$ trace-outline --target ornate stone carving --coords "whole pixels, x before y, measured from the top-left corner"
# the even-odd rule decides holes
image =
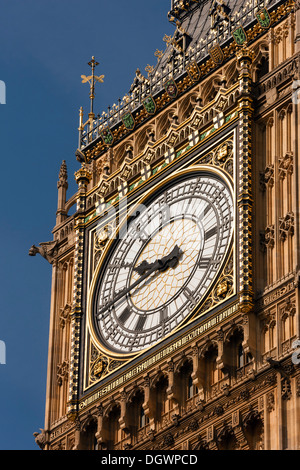
[[[150,440],[150,441],[154,441],[155,439],[155,431],[152,429],[150,429],[147,434]]]
[[[97,176],[99,179],[104,177],[104,178],[110,175],[111,171],[112,163],[113,159],[114,151],[113,149],[109,148],[107,152],[97,160],[96,165],[96,172]]]
[[[282,321],[284,321],[286,318],[294,316],[296,312],[296,307],[294,302],[292,302],[290,298],[288,298],[286,303],[282,310],[281,311],[280,316]]]
[[[267,385],[272,386],[276,384],[277,382],[277,376],[276,372],[271,372],[273,373],[270,373],[267,377],[265,381]]]
[[[207,448],[210,450],[218,450],[218,448],[216,436],[214,426],[209,426],[206,431],[207,435],[206,439],[207,443]]]
[[[247,401],[250,397],[250,392],[247,388],[246,390],[244,390],[240,393],[240,397],[243,401]]]
[[[194,419],[189,423],[188,428],[188,430],[192,432],[196,431],[199,427],[198,421],[195,419]]]
[[[67,303],[64,308],[61,308],[60,319],[60,323],[59,323],[61,328],[64,328],[66,324],[70,319],[70,315],[72,307],[71,304]]]
[[[132,172],[132,169],[130,165],[126,164],[125,164],[122,169],[120,174],[120,178],[125,181],[128,181]]]
[[[235,437],[239,448],[245,450],[245,449],[249,449],[248,443],[245,436],[244,431],[242,426],[238,425],[238,426],[233,427],[233,431],[234,437]]]
[[[58,253],[58,241],[52,241],[48,242],[44,242],[39,244],[39,247],[32,245],[29,251],[29,256],[34,256],[38,253],[39,254],[44,258],[51,264],[53,264],[55,260]]]
[[[266,407],[268,412],[270,413],[275,410],[275,399],[274,392],[270,392],[267,394],[266,401]]]
[[[57,383],[60,387],[63,383],[64,380],[65,382],[68,378],[69,372],[69,362],[67,361],[63,361],[62,363],[57,365]]]
[[[265,191],[268,186],[271,187],[273,187],[274,183],[274,164],[270,164],[272,165],[267,166],[264,171],[260,173],[260,186],[263,192],[264,191]]]
[[[222,416],[220,415],[224,414],[224,409],[222,405],[217,405],[214,409],[214,414],[218,416]]]
[[[174,444],[174,439],[173,435],[169,432],[164,436],[163,441],[164,446],[170,447],[171,446]]]
[[[260,243],[261,251],[264,252],[269,248],[270,249],[274,248],[275,242],[275,229],[274,225],[268,225],[265,229],[265,231],[260,232]]]
[[[199,436],[198,437],[198,441],[193,444],[192,445],[192,450],[198,451],[196,450],[209,450],[208,446],[206,441],[204,440]]]
[[[180,422],[181,415],[177,414],[173,414],[175,415],[172,415],[172,421],[175,426],[179,426],[179,422]]]
[[[262,332],[266,332],[269,328],[273,328],[275,326],[276,322],[275,313],[269,312],[265,312],[261,317],[261,330]]]
[[[294,234],[294,216],[293,212],[288,212],[286,216],[284,217],[279,218],[279,237],[281,241],[285,241],[286,240],[288,236],[293,236]]]
[[[59,176],[59,180],[57,184],[57,187],[58,189],[62,187],[67,189],[68,187],[68,181],[67,183],[68,178],[66,161],[64,159],[63,161],[60,169]]]
[[[285,378],[282,379],[281,390],[281,395],[283,400],[289,400],[291,397],[292,392],[291,391],[291,384],[289,379]]]
[[[35,432],[32,434],[34,435],[36,444],[38,445],[41,450],[43,450],[46,444],[46,434],[44,429],[40,429],[41,433]]]
[[[279,159],[279,165],[278,169],[279,173],[279,177],[282,179],[285,179],[288,174],[292,174],[293,172],[293,154],[292,152],[288,152],[283,157]]]
[[[128,443],[125,443],[124,446],[124,450],[129,450],[133,447],[132,444]]]
[[[252,409],[243,417],[242,422],[243,426],[246,428],[250,426],[252,424],[256,422],[261,421],[261,415],[258,411],[257,409]]]
[[[225,442],[231,438],[234,437],[234,431],[232,427],[225,423],[224,424],[217,434],[217,441],[221,444]]]

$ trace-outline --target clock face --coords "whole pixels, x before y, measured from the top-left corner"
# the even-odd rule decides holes
[[[144,203],[139,213],[127,226],[126,233],[113,242],[112,246],[97,282],[94,301],[93,319],[97,335],[105,349],[117,354],[128,355],[138,352],[154,344],[178,327],[190,316],[212,285],[220,269],[231,242],[233,230],[233,197],[229,185],[218,174],[203,171],[184,174],[169,181],[168,184],[159,188],[154,199]]]

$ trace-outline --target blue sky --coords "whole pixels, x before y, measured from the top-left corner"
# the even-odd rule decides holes
[[[174,27],[169,24],[167,14],[172,0],[116,0],[109,2],[102,0],[11,0],[1,1],[0,30],[0,79],[6,83],[6,105],[0,105],[1,187],[3,206],[1,213],[1,247],[0,278],[1,284],[0,339],[6,344],[6,365],[0,365],[0,450],[24,450],[37,449],[32,433],[44,427],[44,415],[51,281],[51,266],[41,257],[28,257],[30,245],[51,240],[57,204],[57,178],[62,159],[67,161],[69,176],[69,198],[76,190],[73,174],[80,167],[75,157],[78,139],[78,114],[80,106],[89,111],[88,85],[81,84],[80,74],[89,74],[87,63],[93,55],[99,63],[96,73],[105,75],[104,83],[96,88],[95,111],[101,113],[128,92],[137,68],[143,72],[148,64],[155,65],[157,60],[153,53],[158,49],[165,50],[164,35],[173,33]]]

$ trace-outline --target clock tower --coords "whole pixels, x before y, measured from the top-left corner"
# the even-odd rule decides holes
[[[172,0],[168,19],[174,26],[173,36],[165,36],[166,49],[156,54],[158,62],[143,73],[138,69],[128,95],[101,115],[94,114],[94,89],[105,77],[96,75],[98,64],[93,56],[89,64],[92,74],[81,78],[90,85],[91,106],[86,120],[80,109],[79,140],[76,156],[80,167],[75,175],[79,190],[67,200],[67,167],[64,161],[59,172],[57,217],[52,241],[31,247],[30,255],[40,254],[52,264],[52,290],[45,426],[35,439],[42,449],[105,450],[272,450],[300,448],[300,402],[299,235],[299,64],[300,9],[298,1]],[[68,215],[72,206],[77,206],[74,215]]]

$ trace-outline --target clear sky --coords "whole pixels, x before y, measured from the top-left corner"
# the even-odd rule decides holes
[[[6,83],[6,104],[0,104],[0,147],[1,177],[0,181],[3,207],[1,213],[1,250],[0,275],[1,287],[0,340],[6,344],[6,364],[0,364],[0,450],[23,450],[38,449],[34,441],[33,433],[44,427],[44,416],[51,282],[51,266],[40,256],[28,257],[29,246],[51,240],[57,204],[57,184],[59,168],[63,159],[67,162],[69,178],[69,198],[76,190],[73,173],[80,167],[75,157],[78,140],[78,114],[80,106],[89,111],[89,86],[81,83],[81,74],[88,75],[90,70],[87,63],[93,55],[99,63],[96,73],[105,75],[104,83],[96,87],[95,112],[100,114],[128,92],[137,68],[144,72],[146,65],[156,65],[155,50],[165,50],[164,34],[173,34],[174,28],[168,21],[166,13],[170,10],[171,0],[85,0],[2,0],[0,19],[0,79]]]

